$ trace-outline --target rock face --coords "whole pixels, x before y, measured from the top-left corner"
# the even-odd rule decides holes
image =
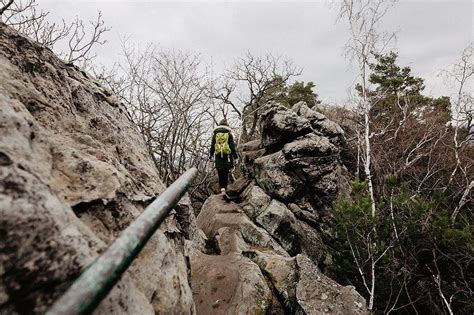
[[[340,126],[329,120],[322,114],[308,108],[304,102],[296,103],[291,109],[274,104],[268,104],[260,122],[261,140],[261,145],[267,153],[254,160],[254,171],[257,184],[264,189],[266,193],[272,197],[287,203],[293,203],[305,211],[317,215],[314,209],[318,209],[320,215],[331,206],[333,201],[339,196],[347,193],[349,187],[347,177],[345,176],[346,170],[341,161],[340,155],[341,147],[344,143],[344,133]],[[285,136],[278,136],[273,130],[286,130]]]
[[[69,286],[71,282],[144,208],[164,187],[159,179],[141,136],[128,118],[126,110],[118,100],[85,73],[74,67],[63,63],[50,51],[31,42],[0,22],[0,280],[0,314],[44,313],[54,300]],[[168,218],[108,297],[98,307],[96,314],[145,314],[177,312],[190,315],[195,309],[188,280],[188,270],[184,253],[184,236],[190,237],[192,226],[188,207],[184,205]]]
[[[269,106],[262,116],[260,122],[261,139],[241,145],[246,179],[241,179],[228,189],[234,196],[238,190],[239,198],[214,195],[205,202],[197,218],[197,227],[203,231],[214,250],[205,254],[194,249],[191,255],[192,286],[198,314],[368,314],[364,300],[351,286],[343,287],[322,273],[319,266],[330,262],[318,226],[327,215],[327,209],[336,198],[345,192],[348,183],[339,155],[340,149],[344,142],[344,134],[339,126],[328,120],[325,116],[310,109],[302,102],[289,109],[277,105]],[[247,296],[243,301],[237,297]]]

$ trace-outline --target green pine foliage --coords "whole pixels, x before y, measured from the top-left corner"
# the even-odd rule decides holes
[[[399,54],[392,52],[385,55],[383,54],[375,54],[376,63],[370,65],[372,72],[369,78],[369,82],[378,85],[377,90],[382,91],[385,93],[390,93],[395,94],[400,93],[405,95],[410,94],[419,94],[424,88],[424,80],[418,77],[414,77],[411,73],[411,67],[399,67],[396,63]]]
[[[277,82],[282,80],[278,76],[274,79],[278,84],[273,84],[273,88],[266,91],[266,96],[263,101],[274,100],[280,104],[288,108],[301,101],[304,101],[310,108],[314,107],[322,102],[318,99],[318,94],[314,93],[315,84],[310,81],[306,83],[302,81],[297,81],[290,85],[287,85],[282,82],[281,84]]]
[[[391,193],[377,201],[377,206],[380,211],[374,219],[371,215],[370,199],[365,182],[355,181],[352,185],[352,194],[350,199],[342,199],[333,206],[332,213],[334,218],[332,247],[334,262],[330,270],[342,283],[354,285],[368,300],[369,293],[359,269],[365,278],[365,283],[370,286],[372,258],[377,261],[375,271],[376,277],[374,311],[382,314],[393,308],[399,314],[412,314],[415,308],[419,313],[444,313],[437,286],[433,282],[433,275],[440,275],[440,284],[446,297],[453,296],[452,308],[460,314],[471,314],[474,310],[471,290],[474,285],[472,258],[474,251],[473,228],[466,222],[452,226],[448,212],[444,206],[447,202],[445,193],[437,191],[431,200],[411,194],[408,183],[399,183],[395,177],[387,177],[385,189]]]
[[[303,100],[311,108],[312,108],[321,102],[318,99],[318,94],[314,93],[313,88],[315,87],[314,83],[310,81],[306,83],[297,81],[290,86],[289,85],[287,96],[286,94],[285,102],[290,106],[291,106]]]

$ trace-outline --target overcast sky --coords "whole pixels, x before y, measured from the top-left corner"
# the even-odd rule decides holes
[[[343,47],[349,37],[347,26],[344,22],[336,22],[337,4],[329,5],[327,1],[161,1],[157,0],[137,1],[104,0],[96,1],[39,0],[39,6],[51,11],[51,16],[72,20],[76,15],[85,20],[94,19],[98,10],[102,11],[106,24],[113,29],[106,36],[108,43],[98,50],[99,62],[108,64],[120,58],[120,37],[130,36],[133,43],[139,44],[154,43],[166,49],[179,49],[201,53],[206,62],[212,59],[216,73],[224,68],[224,63],[230,64],[235,58],[249,51],[255,54],[271,53],[288,57],[304,71],[299,80],[312,81],[316,84],[316,91],[322,100],[329,103],[343,102],[357,77],[354,67],[343,55]],[[384,19],[383,26],[386,30],[397,32],[396,48],[400,55],[400,65],[409,65],[415,74],[426,79],[426,94],[437,96],[450,94],[454,89],[444,83],[438,72],[458,59],[462,51],[473,39],[473,0],[403,0],[394,6]]]

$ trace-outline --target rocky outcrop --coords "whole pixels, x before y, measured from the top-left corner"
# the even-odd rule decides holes
[[[328,119],[322,114],[308,108],[304,102],[296,103],[291,109],[274,104],[268,104],[260,122],[261,140],[261,146],[266,150],[266,154],[254,160],[254,171],[256,180],[259,186],[263,188],[268,195],[281,201],[294,203],[304,210],[311,212],[316,208],[321,212],[329,208],[338,196],[347,194],[348,188],[347,172],[341,161],[340,154],[341,148],[344,144],[344,133],[340,126]],[[286,130],[285,136],[278,136],[273,132],[277,130]]]
[[[267,313],[274,314],[367,314],[364,300],[351,286],[343,287],[322,273],[319,267],[330,263],[331,258],[322,239],[320,224],[327,216],[327,210],[335,199],[346,191],[348,182],[339,154],[344,142],[344,134],[338,125],[328,120],[325,116],[310,109],[303,103],[298,103],[290,109],[270,104],[260,119],[261,139],[240,146],[246,178],[237,180],[228,190],[233,197],[214,195],[207,200],[197,218],[197,225],[204,233],[214,249],[206,254],[195,250],[191,256],[192,285],[198,313],[205,314]],[[236,296],[252,297],[240,301]]]
[[[245,201],[239,204],[226,200],[220,195],[211,196],[206,202],[197,218],[197,226],[206,234],[206,238],[213,244],[214,251],[205,253],[192,247],[189,249],[192,287],[198,314],[367,314],[364,300],[351,286],[343,287],[323,274],[314,262],[317,258],[307,258],[318,254],[318,235],[308,226],[303,228],[293,214],[283,203],[273,200],[262,192],[259,187],[251,184],[245,193]],[[313,248],[315,252],[305,252],[302,248]],[[299,245],[302,240],[306,242],[305,246]],[[288,230],[280,230],[285,226]]]
[[[0,314],[44,313],[52,302],[68,287],[71,282],[144,208],[164,187],[159,178],[140,135],[128,118],[126,109],[117,99],[85,73],[73,66],[64,64],[50,51],[31,42],[0,22],[0,278]],[[195,311],[188,279],[188,270],[184,253],[184,237],[193,234],[189,206],[183,204],[166,221],[110,294],[97,309],[96,314],[147,314],[176,312],[189,315]]]
[[[264,210],[256,219],[257,222],[276,239],[289,254],[293,256],[298,254],[303,253],[310,257],[315,261],[320,261],[322,252],[321,249],[321,241],[317,230],[313,229],[303,221],[298,220],[292,212],[283,203],[273,199],[268,206]]]
[[[287,310],[292,313],[319,314],[367,314],[364,299],[350,286],[344,287],[338,284],[320,272],[318,268],[305,255],[298,255],[294,257],[284,257],[262,253],[251,253],[252,259],[269,278],[274,287],[275,292],[286,306]]]

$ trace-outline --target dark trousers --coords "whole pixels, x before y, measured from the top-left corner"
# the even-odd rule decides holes
[[[229,176],[229,173],[230,169],[228,168],[219,168],[221,169],[217,169],[217,170],[219,181],[220,188],[227,188]]]

